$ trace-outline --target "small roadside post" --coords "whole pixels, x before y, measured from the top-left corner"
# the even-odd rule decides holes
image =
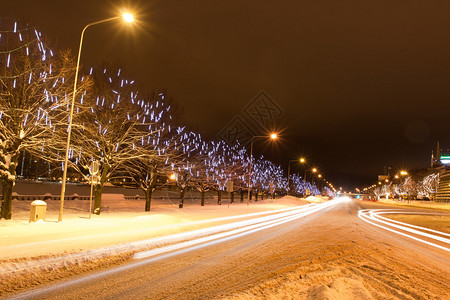
[[[92,196],[93,190],[94,176],[98,176],[97,175],[99,171],[99,166],[100,166],[99,162],[95,161],[93,161],[90,166],[89,168],[91,183],[90,195],[89,212],[89,219],[91,219],[92,203]]]

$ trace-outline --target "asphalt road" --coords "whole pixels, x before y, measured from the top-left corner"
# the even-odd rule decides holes
[[[204,299],[230,298],[234,299],[273,298],[300,299],[324,299],[336,297],[340,299],[381,299],[390,298],[413,299],[448,299],[450,288],[450,247],[447,236],[436,232],[428,232],[432,237],[419,234],[424,230],[411,228],[419,233],[404,228],[400,228],[369,218],[370,209],[379,209],[371,214],[386,217],[385,211],[378,210],[394,208],[355,201],[341,201],[286,211],[283,215],[274,216],[205,235],[201,240],[193,239],[183,244],[176,244],[151,252],[138,253],[133,261],[118,267],[52,283],[17,295],[18,299]],[[426,213],[442,214],[449,216],[448,212],[400,208],[395,211],[413,211],[419,216]]]

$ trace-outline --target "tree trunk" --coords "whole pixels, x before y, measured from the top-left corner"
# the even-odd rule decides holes
[[[94,209],[93,213],[99,215],[100,215],[101,211],[101,201],[103,186],[102,184],[98,184],[94,186],[95,201],[94,202]]]
[[[101,211],[101,204],[103,187],[106,182],[107,182],[108,178],[108,174],[110,167],[106,164],[104,164],[100,167],[102,168],[100,174],[98,178],[98,180],[94,186],[95,201],[94,204],[94,214],[100,215]]]
[[[201,192],[201,206],[204,206],[205,204],[205,192],[203,189]]]
[[[1,218],[3,218],[7,220],[11,219],[12,215],[12,194],[15,183],[15,181],[11,180],[2,180],[1,183],[2,183],[2,187],[3,199],[1,207]]]
[[[259,201],[258,200],[258,193],[256,190],[255,195],[255,202]]]
[[[218,192],[218,200],[217,204],[220,205],[221,205],[222,196],[222,192],[220,189],[216,192]]]
[[[152,192],[152,188],[149,188],[145,190],[146,199],[145,210],[146,211],[150,211],[151,207]]]
[[[240,192],[240,202],[243,203],[244,199],[244,192],[242,189]]]
[[[180,192],[180,197],[179,208],[183,208],[184,204],[184,199],[185,191],[184,187]]]
[[[230,199],[231,197],[230,203],[234,203],[234,192],[231,192],[230,195]]]

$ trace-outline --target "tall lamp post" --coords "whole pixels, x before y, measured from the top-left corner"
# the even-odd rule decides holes
[[[320,174],[318,174],[319,181],[318,183],[319,193],[321,189],[322,178],[322,175]]]
[[[305,162],[305,158],[301,157],[302,158],[291,160],[289,161],[288,166],[288,174],[287,187],[288,191],[286,192],[289,192],[290,174],[290,163],[294,161],[298,161],[302,164],[306,163]],[[305,173],[306,175],[306,171],[305,169]]]
[[[267,136],[253,136],[251,140],[251,146],[250,157],[249,170],[248,189],[248,194],[247,205],[249,205],[250,201],[251,184],[252,166],[252,159],[253,143],[256,138],[267,138]],[[272,140],[276,140],[278,136],[274,133],[273,133],[268,137]]]
[[[125,13],[122,15],[109,18],[93,22],[86,25],[83,29],[81,35],[79,47],[77,60],[76,71],[74,81],[73,94],[71,102],[71,106],[70,110],[68,131],[64,164],[64,168],[63,172],[61,192],[60,206],[59,213],[58,222],[62,221],[63,210],[65,193],[67,174],[68,164],[68,160],[70,147],[70,143],[72,127],[72,123],[75,100],[77,85],[77,81],[79,70],[80,60],[83,40],[86,29],[91,26],[115,20],[122,18],[125,22],[130,23],[134,21],[134,17],[129,13]]]
[[[311,170],[314,176],[315,173],[317,173],[317,168],[312,168]],[[314,180],[314,177],[313,178]]]
[[[304,165],[304,181],[306,184],[306,165],[305,167],[306,159],[303,157],[300,158],[300,163]]]

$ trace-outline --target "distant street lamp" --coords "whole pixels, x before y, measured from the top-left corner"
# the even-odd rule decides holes
[[[294,161],[298,161],[303,164],[304,162],[305,164],[305,159],[302,157],[299,159],[290,160],[288,164],[288,174],[287,178],[288,176],[287,187],[288,191],[289,191],[290,175],[290,163]],[[306,174],[306,169],[305,172]]]
[[[172,181],[176,181],[177,179],[177,174],[176,173],[172,173],[171,175],[170,173],[169,179]]]
[[[82,31],[80,41],[77,61],[76,70],[74,81],[73,96],[72,96],[70,112],[69,119],[68,133],[67,137],[66,150],[64,162],[64,168],[62,180],[61,195],[60,206],[59,213],[58,222],[62,222],[62,218],[64,202],[66,183],[68,165],[68,161],[70,146],[70,142],[72,127],[72,123],[76,92],[80,61],[83,40],[84,34],[87,28],[91,26],[115,20],[122,18],[125,22],[130,23],[134,21],[134,17],[129,13],[125,13],[120,16],[113,17],[90,23],[85,26]]]
[[[319,193],[323,185],[322,186],[322,182],[321,178],[322,180],[322,175],[320,174],[318,174],[319,182],[318,183]]]
[[[253,143],[256,138],[267,138],[267,136],[253,136],[251,140],[251,146],[250,157],[249,170],[248,189],[248,196],[247,205],[249,205],[250,201],[251,182],[252,166],[252,159]],[[272,140],[276,140],[278,137],[276,133],[272,133],[270,136],[271,141]]]
[[[312,168],[311,170],[313,174],[313,175],[318,171],[317,168]],[[314,176],[310,176],[312,177],[311,184],[312,184],[316,183],[314,181]]]
[[[306,182],[306,159],[303,157],[300,158],[300,163],[303,164],[304,170],[304,178],[303,180],[305,184]]]

